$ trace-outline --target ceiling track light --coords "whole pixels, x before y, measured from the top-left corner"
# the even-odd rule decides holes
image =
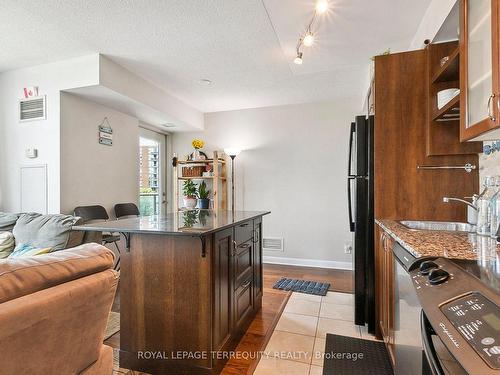
[[[293,62],[298,65],[301,65],[303,62],[302,57],[303,53],[299,51],[297,51],[297,54]]]
[[[316,3],[314,12],[304,34],[300,36],[296,48],[296,56],[294,60],[294,64],[301,65],[303,61],[302,57],[304,53],[300,50],[302,46],[309,47],[313,45],[315,41],[315,34],[312,30],[318,14],[323,14],[327,11],[329,7],[328,0],[318,0]]]

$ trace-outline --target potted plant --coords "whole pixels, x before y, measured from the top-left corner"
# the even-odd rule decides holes
[[[192,209],[192,208],[196,207],[197,201],[197,188],[195,183],[191,180],[185,180],[183,186],[182,190],[183,192],[183,202],[185,207],[188,208]]]
[[[202,181],[198,188],[198,196],[199,208],[202,209],[208,209],[210,201],[209,196],[210,192],[207,188],[205,181]]]

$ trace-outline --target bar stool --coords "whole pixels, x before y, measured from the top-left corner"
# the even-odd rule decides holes
[[[117,219],[119,219],[127,217],[136,217],[140,216],[140,212],[137,206],[133,203],[118,203],[120,204],[115,204],[114,209],[115,215]]]
[[[109,221],[109,216],[106,210],[103,206],[97,205],[93,205],[91,206],[79,206],[74,209],[74,215],[80,217],[84,224],[97,221]],[[118,271],[120,268],[120,249],[118,243],[120,240],[120,234],[115,233],[102,232],[102,245],[110,244],[114,244],[117,250],[118,254],[118,258],[115,264],[114,269]]]

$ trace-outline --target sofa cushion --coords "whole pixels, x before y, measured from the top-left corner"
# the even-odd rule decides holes
[[[15,224],[20,214],[19,214],[0,212],[0,231],[11,231]]]
[[[0,232],[0,259],[5,258],[9,256],[13,250],[15,245],[14,237],[12,233],[8,231],[2,231],[4,232]]]
[[[14,258],[0,259],[0,303],[32,293],[95,273],[112,268],[114,263],[114,256],[113,252],[103,246],[93,243],[89,243],[71,249],[28,258]]]
[[[77,222],[78,218],[70,215],[62,215],[58,214],[50,215],[44,215],[36,213],[26,213],[21,215],[18,219],[13,229],[16,245],[16,249],[27,244],[34,248],[50,248],[54,251],[61,250],[65,248],[68,242],[72,226]]]

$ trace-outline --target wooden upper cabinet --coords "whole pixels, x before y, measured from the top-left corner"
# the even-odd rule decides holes
[[[500,121],[499,117],[500,97],[499,71],[500,67],[499,50],[500,35],[499,14],[499,6],[500,0],[461,0],[460,7],[460,79],[461,97],[460,102],[461,110],[460,137],[462,141],[469,140],[487,140],[500,138]]]

